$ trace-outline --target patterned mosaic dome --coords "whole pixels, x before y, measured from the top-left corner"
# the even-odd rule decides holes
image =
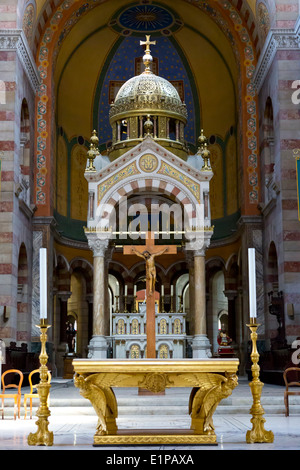
[[[111,105],[109,117],[112,128],[112,145],[109,151],[112,158],[120,155],[122,151],[136,144],[148,135],[152,136],[165,146],[172,146],[173,150],[186,153],[184,138],[184,128],[187,121],[187,110],[186,105],[182,102],[178,92],[174,86],[167,80],[154,74],[151,70],[151,64],[153,60],[150,51],[149,45],[157,42],[150,42],[150,36],[146,36],[146,42],[141,41],[140,45],[146,45],[146,50],[143,59],[145,69],[140,75],[132,77],[123,84],[119,90],[114,101]]]
[[[167,114],[173,117],[177,117],[185,121],[187,117],[186,107],[181,100],[178,92],[174,86],[167,80],[152,73],[144,72],[138,76],[133,77],[123,84],[117,94],[115,101],[111,107],[110,116],[111,118],[121,114],[125,117],[131,112],[140,112],[140,114],[151,113]]]

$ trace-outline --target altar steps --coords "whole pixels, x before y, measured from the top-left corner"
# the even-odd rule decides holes
[[[181,388],[177,388],[166,389],[165,394],[161,395],[140,395],[138,389],[131,388],[129,389],[114,389],[118,404],[118,416],[123,419],[127,417],[130,419],[140,415],[149,417],[153,416],[160,417],[162,421],[166,417],[183,417],[188,415],[188,408],[190,389]],[[64,380],[54,379],[50,391],[50,407],[51,415],[74,415],[72,414],[84,415],[88,414],[95,415],[95,412],[90,402],[81,396],[78,389],[74,385],[72,380]],[[221,401],[214,414],[223,415],[235,414],[240,415],[248,415],[253,401],[248,381],[243,379],[239,379],[239,385],[233,391],[232,395]],[[261,403],[266,414],[281,415],[285,416],[284,395],[284,387],[282,386],[265,384],[262,391]],[[290,416],[300,414],[300,396],[294,396],[289,399],[290,405]],[[5,402],[5,416],[13,416],[13,400],[8,398]],[[34,399],[33,416],[35,416],[38,399]],[[21,417],[24,417],[23,396],[22,396]],[[26,389],[22,390],[22,395],[30,391]]]

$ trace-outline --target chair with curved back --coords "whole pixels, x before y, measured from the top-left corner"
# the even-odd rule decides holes
[[[289,396],[294,395],[300,395],[300,368],[298,367],[290,367],[284,370],[283,376],[286,387],[284,394],[285,412],[285,417],[289,416]],[[297,391],[294,389],[292,392],[291,387],[298,387]]]
[[[37,391],[38,384],[33,384],[32,381],[32,376],[40,373],[40,369],[36,369],[32,371],[31,371],[28,377],[30,388],[30,393],[24,394],[24,406],[25,414],[24,419],[26,419],[27,415],[27,400],[29,397],[30,403],[30,419],[32,419],[32,402],[33,398],[39,398]],[[51,374],[48,370],[48,383],[50,383],[51,379]],[[49,405],[49,395],[48,397],[48,407]],[[35,388],[36,389],[36,393],[34,393]]]
[[[10,369],[4,372],[3,372],[1,380],[2,382],[2,393],[0,393],[0,396],[2,400],[2,419],[4,419],[4,400],[7,398],[14,398],[14,419],[16,419],[16,413],[18,409],[18,418],[20,418],[21,391],[21,387],[23,382],[23,378],[24,378],[23,374],[20,370],[14,369]],[[16,373],[19,377],[18,384],[10,383],[6,384],[5,381],[7,375],[13,373],[15,375]],[[17,389],[17,393],[6,393],[6,389],[10,389],[8,388],[13,388]]]

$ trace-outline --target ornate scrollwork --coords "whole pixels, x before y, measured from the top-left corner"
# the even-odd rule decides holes
[[[143,381],[139,383],[139,386],[148,390],[155,393],[163,392],[168,384],[172,384],[171,383],[167,375],[162,373],[149,373],[144,376],[144,377]]]
[[[231,395],[232,391],[238,384],[238,378],[236,374],[229,374],[225,373],[225,377],[219,374],[209,373],[202,373],[198,374],[194,374],[193,380],[187,377],[187,381],[192,383],[196,379],[199,385],[199,386],[193,388],[190,398],[189,409],[192,421],[191,427],[195,432],[200,434],[205,433],[209,434],[214,433],[214,428],[212,416],[221,400]]]
[[[87,377],[76,374],[74,380],[75,386],[80,389],[80,394],[91,402],[98,416],[98,420],[96,432],[97,435],[102,435],[113,434],[117,429],[116,420],[118,413],[117,408],[117,404],[114,392],[110,387],[115,383],[118,383],[118,377],[121,379],[117,373],[115,378],[110,376],[110,380],[106,375],[96,374],[92,374]]]

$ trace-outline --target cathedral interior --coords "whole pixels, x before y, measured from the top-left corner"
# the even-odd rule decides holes
[[[137,215],[123,214],[119,198],[126,195],[129,209],[136,204],[148,208],[159,205],[183,204],[184,196],[196,201],[195,192],[199,186],[210,233],[205,252],[200,287],[195,280],[194,258],[175,237],[156,242],[178,247],[175,254],[157,257],[155,285],[157,352],[159,358],[193,357],[195,335],[205,335],[211,357],[221,355],[219,335],[224,329],[229,347],[224,352],[240,359],[240,374],[249,373],[249,338],[248,247],[256,248],[257,317],[261,373],[265,382],[281,383],[283,370],[290,363],[295,342],[300,336],[300,238],[297,161],[297,151],[300,147],[300,106],[297,91],[300,78],[299,5],[296,0],[281,3],[277,0],[162,0],[156,1],[98,0],[1,0],[0,83],[0,182],[0,336],[7,350],[7,366],[22,367],[27,373],[39,351],[39,249],[47,247],[48,319],[50,325],[47,346],[50,370],[58,376],[72,375],[69,358],[90,356],[96,329],[95,316],[99,300],[94,294],[98,276],[90,237],[100,199],[115,203],[119,232],[121,222],[137,226]],[[113,238],[106,247],[101,288],[104,298],[102,335],[105,340],[105,357],[146,358],[143,309],[146,288],[145,263],[138,256],[124,256],[125,240]],[[148,36],[151,44],[151,82],[141,92],[145,64],[144,53]],[[143,219],[139,213],[138,222],[149,230],[149,211]],[[171,213],[168,230],[175,233],[177,218]],[[201,138],[205,139],[207,158],[203,158]],[[98,156],[89,159],[89,149],[96,148]],[[137,161],[144,151],[153,158]],[[130,245],[141,244],[141,240],[131,240]]]

